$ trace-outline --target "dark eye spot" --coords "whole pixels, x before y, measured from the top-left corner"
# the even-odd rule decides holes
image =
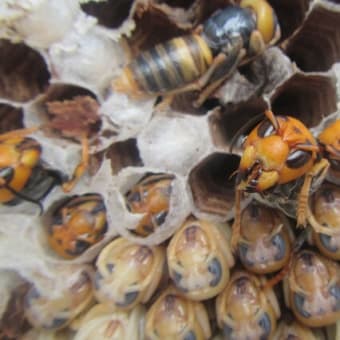
[[[249,267],[255,266],[253,265],[256,263],[252,262],[252,259],[248,257],[248,245],[243,243],[239,243],[238,248],[240,261],[246,266]]]
[[[106,266],[107,270],[111,273],[113,273],[114,268],[114,264],[112,263],[107,263]]]
[[[81,254],[88,249],[91,245],[90,243],[84,240],[77,240],[75,245],[75,249],[73,250],[71,255],[77,255]]]
[[[210,286],[214,287],[217,286],[220,281],[222,277],[222,268],[221,264],[217,258],[213,258],[211,262],[208,267],[208,271],[212,274],[213,274],[214,278],[210,281]]]
[[[7,182],[7,183],[11,181],[14,175],[14,169],[10,167],[6,167],[1,169],[0,170],[0,177]]]
[[[128,202],[130,203],[134,203],[141,202],[141,196],[139,192],[138,191],[134,191],[136,192],[128,193],[127,198]]]
[[[159,213],[155,215],[155,220],[157,225],[159,226],[165,222],[166,217],[168,213],[168,211],[163,211],[159,212]]]
[[[54,319],[53,319],[51,323],[48,325],[46,325],[46,328],[51,329],[56,329],[61,327],[69,321],[67,318],[60,318],[62,317],[58,318],[58,317]]]
[[[305,299],[302,295],[295,293],[294,292],[293,300],[294,298],[294,303],[296,308],[296,312],[297,312],[305,318],[310,318],[311,316],[311,314],[304,309],[304,303]]]
[[[329,251],[334,253],[338,251],[340,249],[336,246],[331,244],[332,236],[327,235],[320,233],[319,236],[318,236],[323,246]]]
[[[225,339],[231,339],[231,336],[233,332],[233,330],[229,325],[225,324],[223,328],[223,332]]]
[[[99,290],[101,286],[101,282],[103,279],[104,278],[101,273],[97,271],[94,276],[94,283],[95,289]]]
[[[121,303],[117,303],[117,305],[121,307],[125,307],[131,304],[135,301],[139,294],[139,292],[137,291],[132,291],[134,292],[129,292],[125,294],[124,299],[125,300]]]
[[[286,252],[286,244],[282,236],[280,235],[275,235],[272,239],[271,241],[272,243],[277,249],[278,250],[276,254],[275,255],[275,259],[276,261],[280,261],[285,256]]]
[[[303,166],[310,160],[312,155],[311,152],[302,150],[295,150],[291,151],[287,159],[286,163],[287,167],[294,169],[297,169]]]
[[[274,126],[272,124],[269,120],[264,120],[259,126],[257,130],[257,133],[260,138],[264,138],[274,134],[275,132]]]
[[[172,277],[173,280],[177,288],[181,291],[185,293],[187,293],[189,290],[181,285],[182,276],[183,275],[179,273],[175,271],[174,270]]]
[[[174,271],[172,277],[173,281],[174,279],[175,284],[179,286],[180,284],[181,278],[182,280],[182,275],[176,271]]]
[[[196,340],[197,338],[194,332],[193,331],[189,331],[185,336],[183,340]]]
[[[335,285],[331,287],[330,290],[329,289],[331,295],[335,297],[336,301],[336,303],[335,310],[338,311],[340,310],[340,287],[339,285]]]
[[[90,247],[91,244],[83,240],[76,240],[72,249],[65,249],[65,252],[70,255],[73,256],[79,255],[83,253],[86,249]]]
[[[265,312],[261,318],[258,323],[260,327],[264,330],[264,334],[261,337],[261,339],[267,339],[271,331],[272,325],[271,326],[271,321],[269,315],[266,313]]]

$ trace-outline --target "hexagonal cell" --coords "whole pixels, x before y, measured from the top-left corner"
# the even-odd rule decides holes
[[[219,215],[224,217],[228,216],[234,204],[234,198],[235,176],[232,176],[238,168],[240,157],[234,154],[213,153],[200,162],[191,172],[189,176],[189,182],[195,206],[202,212]]]
[[[228,150],[233,139],[237,133],[242,132],[240,136],[240,140],[243,135],[249,132],[253,125],[248,127],[249,122],[258,117],[269,107],[262,98],[255,98],[244,103],[228,106],[222,109],[214,110],[209,116],[208,120],[213,141],[216,146],[223,149]],[[238,143],[236,141],[234,152],[240,151]],[[247,128],[244,132],[242,129],[246,126]]]
[[[128,16],[132,5],[134,0],[108,0],[106,1],[90,1],[81,4],[82,10],[88,14],[97,18],[99,24],[111,28],[115,28],[119,27]]]
[[[309,8],[311,0],[287,0],[283,1],[279,0],[269,0],[274,9],[278,17],[278,19],[281,29],[281,41],[286,39],[288,37],[300,26],[304,19]]]
[[[199,14],[185,7],[177,7],[172,3],[168,4],[163,1],[159,3],[155,1],[135,1],[133,17],[136,24],[136,28],[129,40],[129,44],[133,55],[154,45],[180,35],[191,32],[195,20],[194,16]]]
[[[129,166],[142,166],[143,163],[140,157],[136,139],[130,139],[115,143],[105,151],[105,157],[110,159],[111,163],[112,173],[116,174],[122,169]]]
[[[0,72],[1,76],[0,81],[0,97],[9,100],[20,102],[24,102],[32,99],[44,91],[49,82],[50,76],[47,66],[42,56],[36,51],[24,44],[13,44],[6,40],[0,40]]]
[[[326,116],[337,110],[337,101],[335,79],[328,76],[317,74],[305,74],[297,73],[281,86],[277,88],[271,99],[272,105],[272,111],[276,114],[290,115],[299,119],[302,120],[307,127],[312,127],[316,125]]]
[[[23,126],[22,117],[23,119],[23,112],[22,108],[12,106],[8,104],[2,103],[0,103],[0,133],[8,132],[9,131],[22,128]]]
[[[98,132],[101,124],[99,114],[99,105],[94,94],[90,91],[84,88],[78,86],[65,84],[55,84],[50,86],[45,95],[28,107],[27,112],[30,121],[38,125],[45,123],[49,133],[60,133],[65,137],[80,139],[81,135],[85,132],[87,136],[91,136]]]
[[[340,8],[339,6],[338,11],[332,10],[326,6],[326,4],[319,2],[313,8],[300,29],[287,43],[286,50],[287,55],[294,61],[300,69],[307,72],[316,71],[327,71],[336,62],[340,60],[340,28],[339,24],[340,16]]]

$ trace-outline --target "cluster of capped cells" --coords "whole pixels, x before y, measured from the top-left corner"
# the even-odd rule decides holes
[[[0,8],[0,339],[46,340],[125,339],[233,340],[298,339],[339,340],[340,336],[340,31],[340,1],[323,0],[1,0]]]

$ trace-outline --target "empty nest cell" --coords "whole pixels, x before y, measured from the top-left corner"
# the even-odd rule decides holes
[[[29,110],[33,112],[41,122],[47,123],[48,132],[59,133],[65,137],[80,139],[83,135],[92,136],[99,131],[101,123],[99,116],[99,105],[94,94],[90,91],[79,86],[63,84],[54,84],[47,90],[46,94],[39,99]]]
[[[142,161],[140,157],[136,139],[129,139],[124,141],[118,142],[114,144],[106,151],[106,156],[109,160],[110,158],[113,174],[117,174],[120,170],[128,166],[143,166]]]
[[[9,131],[22,128],[23,127],[22,120],[23,116],[23,112],[22,108],[15,107],[8,104],[2,103],[0,103],[0,133],[8,132]]]
[[[232,141],[236,134],[241,133],[240,138],[241,139],[243,135],[250,131],[251,128],[253,128],[257,121],[261,119],[261,115],[267,108],[267,104],[261,99],[256,98],[245,102],[225,107],[222,109],[218,109],[212,112],[209,116],[209,125],[214,144],[218,147],[229,150]],[[248,131],[242,131],[246,125],[254,119],[254,124],[248,127]],[[238,151],[239,143],[235,142],[235,152]]]
[[[222,216],[226,216],[234,204],[234,194],[235,176],[233,176],[239,165],[240,157],[233,154],[213,153],[200,162],[191,172],[189,176],[189,182],[195,206],[201,211],[207,213],[216,214]]]
[[[339,25],[340,15],[340,7],[338,11],[332,11],[321,3],[316,5],[315,5],[300,30],[287,44],[286,51],[287,55],[294,61],[300,69],[307,72],[320,71],[326,71],[331,68],[332,65],[340,60],[340,29]]]
[[[307,127],[312,127],[318,124],[322,119],[324,117],[335,111],[337,107],[337,100],[335,83],[335,79],[324,75],[306,74],[297,73],[281,86],[276,91],[271,99],[273,112],[276,114],[290,115],[304,122]]]
[[[278,0],[272,0],[268,2],[270,2],[278,16],[278,18],[280,25],[282,34],[281,36],[281,40],[285,40],[286,38],[290,37],[293,32],[301,25],[306,15],[310,5],[311,0],[288,0],[284,1]]]
[[[99,2],[95,1],[91,1],[81,4],[82,10],[88,14],[97,18],[99,24],[111,28],[118,28],[129,15],[130,9],[133,3],[133,0],[110,0],[106,1],[101,1]]]
[[[13,44],[6,40],[0,40],[0,72],[1,76],[0,81],[0,97],[4,99],[20,102],[29,101],[44,91],[49,82],[50,76],[47,66],[42,56],[36,51],[24,44]]]

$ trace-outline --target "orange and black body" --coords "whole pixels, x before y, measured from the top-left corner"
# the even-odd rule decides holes
[[[166,42],[156,45],[150,49],[143,52],[130,63],[124,67],[121,75],[113,81],[113,90],[120,92],[125,92],[132,96],[138,97],[147,94],[154,94],[158,95],[173,94],[202,88],[208,84],[224,78],[234,70],[236,66],[261,53],[265,47],[277,41],[280,32],[276,16],[273,10],[265,0],[243,0],[239,6],[229,6],[216,12],[205,22],[196,33],[172,39]]]
[[[168,213],[172,188],[171,184],[174,178],[173,176],[165,174],[151,174],[153,175],[148,175],[140,180],[126,195],[126,203],[129,210],[133,213],[141,213],[146,215],[141,220],[135,230],[135,233],[141,236],[147,236],[155,231],[165,220]]]
[[[243,145],[243,154],[240,163],[237,179],[238,187],[246,192],[263,192],[278,184],[284,184],[292,181],[302,176],[310,170],[318,158],[318,147],[317,142],[306,126],[300,121],[292,117],[286,116],[273,116],[259,123],[248,136]],[[266,116],[272,115],[271,111],[267,111]]]
[[[31,202],[40,206],[40,209],[42,209],[40,201],[54,187],[56,183],[61,181],[59,172],[47,169],[42,165],[41,154],[42,150],[40,144],[35,140],[29,137],[22,137],[22,130],[17,130],[0,136],[0,203],[10,205],[18,204],[22,200]]]
[[[70,198],[54,211],[50,225],[48,227],[48,240],[50,245],[57,254],[65,258],[74,258],[80,255],[90,247],[102,239],[107,230],[106,209],[101,196],[97,194],[84,194],[86,195],[76,196]]]
[[[243,145],[243,152],[238,171],[236,182],[236,209],[235,220],[233,228],[233,248],[236,247],[240,233],[240,201],[243,193],[259,193],[264,196],[273,193],[280,185],[289,185],[302,178],[301,185],[293,189],[297,190],[297,198],[294,211],[296,216],[298,225],[305,226],[308,215],[308,201],[313,182],[313,180],[322,181],[327,172],[329,164],[327,160],[323,159],[317,142],[309,130],[301,121],[289,116],[276,116],[270,111],[266,111],[267,118],[256,126],[247,137]]]
[[[63,174],[59,171],[51,168],[42,158],[42,146],[33,138],[27,136],[40,128],[34,127],[15,130],[0,134],[0,204],[15,205],[22,201],[28,201],[32,203],[37,204],[42,212],[43,208],[40,201],[57,185],[62,185],[63,191],[68,192],[71,190],[82,175],[88,164],[88,145],[87,138],[84,138],[82,142],[83,146],[82,159],[76,168],[71,179],[67,180]]]
[[[13,137],[0,141],[0,203],[8,203],[12,201],[16,198],[16,193],[20,193],[24,189],[33,173],[34,169],[40,162],[41,148],[38,142],[31,138]]]
[[[330,163],[330,167],[328,176],[330,180],[340,185],[340,118],[329,125],[319,134],[318,139],[323,155]]]

